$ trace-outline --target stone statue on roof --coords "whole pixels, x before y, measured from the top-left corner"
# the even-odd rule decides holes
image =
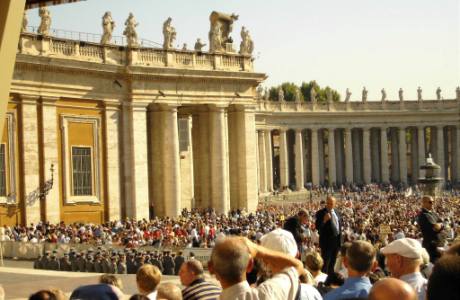
[[[138,36],[136,30],[136,28],[138,25],[132,13],[130,13],[128,18],[125,22],[125,29],[123,33],[126,36],[127,42],[128,47],[135,47],[139,45],[138,42]]]
[[[194,47],[195,51],[200,52],[201,52],[203,47],[207,45],[204,42],[203,44],[201,40],[199,37],[195,43]]]
[[[382,97],[381,95],[381,100],[382,102],[386,101],[387,95],[387,94],[384,88],[382,88],[381,93]]]
[[[173,48],[173,44],[176,38],[176,32],[175,28],[171,25],[172,19],[170,16],[164,23],[163,26],[163,34],[164,38],[163,47],[165,49],[169,49]]]
[[[349,102],[350,100],[350,98],[352,94],[350,90],[349,89],[348,87],[346,90],[345,98],[345,102]]]
[[[108,44],[111,42],[112,36],[113,31],[115,27],[115,23],[112,18],[111,13],[112,12],[107,11],[102,18],[103,35],[102,35],[100,43],[104,45],[104,44]]]
[[[442,96],[441,98],[441,90],[439,86],[436,91],[437,100],[441,100]]]
[[[301,103],[302,101],[302,95],[300,90],[301,89],[297,87],[295,90],[294,99],[296,103]]]
[[[422,101],[423,100],[422,97],[422,90],[420,86],[419,86],[417,90],[417,97],[418,101]]]
[[[279,86],[278,91],[278,100],[279,102],[283,102],[285,101],[284,96],[284,92],[281,86],[280,88]]]
[[[313,103],[315,103],[317,99],[316,98],[317,93],[316,92],[314,88],[315,87],[311,87],[310,92],[310,101]]]
[[[368,92],[368,90],[364,87],[363,86],[362,95],[362,102],[367,102]]]
[[[400,101],[404,101],[403,89],[401,87],[398,92],[399,99]]]
[[[49,32],[51,24],[51,18],[50,13],[45,5],[44,7],[40,7],[38,13],[41,19],[41,21],[38,30],[37,29],[38,34],[45,35],[45,36],[49,35]]]
[[[241,38],[242,40],[240,44],[240,49],[239,53],[243,55],[251,55],[254,49],[254,45],[251,37],[250,36],[249,31],[243,26],[241,30]]]
[[[21,32],[27,32],[28,20],[27,10],[24,10],[22,23]]]
[[[210,25],[209,38],[210,52],[222,52],[227,50],[227,44],[233,43],[233,40],[230,35],[232,31],[233,27],[233,22],[238,19],[238,15],[234,14],[230,15],[214,11],[210,14]]]
[[[460,101],[460,87],[459,85],[456,89],[456,99]]]
[[[326,95],[327,103],[332,103],[333,101],[333,97],[332,90],[331,88],[327,88],[326,91]]]

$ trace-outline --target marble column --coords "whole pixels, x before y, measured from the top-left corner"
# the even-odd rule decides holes
[[[304,151],[303,142],[302,129],[296,129],[295,132],[295,167],[296,183],[296,187],[297,191],[303,190],[304,188],[304,164],[303,160],[304,156]]]
[[[258,141],[258,150],[259,182],[259,189],[260,193],[264,193],[267,192],[267,187],[266,178],[267,180],[266,171],[266,164],[267,160],[266,155],[265,138],[265,134],[263,130],[259,130],[257,131]]]
[[[441,166],[441,172],[440,170],[441,177],[445,178],[446,170],[446,166],[444,156],[444,130],[443,132],[444,127],[442,126],[436,126],[437,134],[436,147],[437,161],[434,162]]]
[[[344,172],[344,151],[343,130],[336,129],[335,132],[335,150],[337,178],[336,179],[338,184],[342,184],[346,182]]]
[[[381,152],[380,150],[381,156],[381,180],[384,184],[389,182],[389,175],[388,154],[388,147],[387,132],[387,128],[385,127],[381,127],[380,137],[381,141]]]
[[[211,115],[210,121],[211,141],[211,186],[212,206],[216,211],[218,213],[226,213],[230,210],[229,179],[229,160],[227,122],[226,107],[214,107],[210,113]]]
[[[371,161],[370,144],[370,128],[363,128],[363,162],[362,160],[363,168],[363,180],[365,184],[367,184],[371,183],[371,171],[372,165]]]
[[[460,126],[453,126],[452,131],[453,129],[452,138],[453,136],[452,143],[452,172],[454,179],[456,182],[460,182]]]
[[[60,168],[58,156],[58,140],[57,136],[58,130],[58,121],[56,109],[56,102],[59,98],[49,97],[42,97],[42,113],[43,123],[42,127],[43,147],[43,159],[42,164],[43,176],[43,183],[50,179],[50,169],[51,165],[54,165],[54,169],[53,180],[54,184],[52,189],[51,189],[46,197],[45,208],[45,216],[46,220],[52,223],[57,223],[61,220],[60,211],[60,193],[59,189],[60,175]]]
[[[211,192],[211,170],[210,159],[211,155],[210,150],[210,132],[211,134],[210,125],[210,116],[211,112],[205,111],[201,111],[198,118],[199,120],[199,152],[198,152],[200,163],[197,167],[200,175],[199,180],[200,187],[201,207],[203,208],[212,207]]]
[[[234,113],[236,117],[237,152],[238,170],[237,178],[238,182],[238,207],[246,209],[249,212],[254,212],[257,208],[258,203],[257,186],[257,171],[255,163],[256,159],[256,138],[255,115],[254,108],[245,106],[235,105],[236,110]],[[229,182],[230,178],[227,179]]]
[[[328,171],[329,185],[331,186],[337,183],[336,161],[335,142],[335,129],[333,128],[328,128]]]
[[[267,192],[273,192],[273,164],[272,143],[271,129],[266,129],[267,130],[264,130],[265,139],[265,143],[266,165],[266,174]]]
[[[22,120],[22,126],[19,127],[22,132],[22,138],[19,142],[22,144],[23,158],[23,176],[22,187],[24,195],[23,203],[25,210],[25,216],[26,224],[32,223],[36,224],[41,220],[40,203],[40,199],[34,196],[36,190],[40,187],[39,170],[39,158],[37,110],[37,103],[38,97],[25,95],[21,95],[20,113],[20,117]],[[55,182],[55,190],[58,190],[59,183]],[[19,201],[20,197],[16,197],[17,201]]]
[[[319,156],[318,133],[318,129],[316,128],[311,128],[311,164],[312,180],[312,184],[316,186],[320,184]]]
[[[146,108],[144,104],[140,105],[132,105],[132,149],[133,147],[132,156],[132,199],[125,199],[131,202],[132,214],[131,216],[137,220],[145,219],[149,219],[149,200],[148,177],[148,165],[147,142],[147,117]]]
[[[349,183],[353,183],[353,162],[352,141],[352,135],[351,128],[346,128],[344,129],[345,149],[345,164],[346,182]]]
[[[400,167],[399,161],[400,163],[399,154],[399,144],[398,137],[399,133],[398,132],[398,128],[392,127],[389,131],[390,135],[391,151],[391,181],[396,182],[396,181],[400,181]]]
[[[318,143],[317,141],[318,147],[318,155],[319,161],[318,159],[319,167],[319,184],[324,184],[325,178],[325,157],[324,136],[324,129],[318,129]]]
[[[280,159],[279,157],[280,165],[280,180],[281,190],[285,189],[284,188],[289,186],[289,165],[288,161],[287,142],[287,133],[286,129],[282,128],[279,131],[279,143],[280,143],[279,147],[280,151],[279,150]]]
[[[417,127],[417,131],[418,157],[418,168],[422,165],[426,164],[425,163],[426,158],[425,141],[425,129],[422,125],[421,127]]]
[[[371,158],[372,164],[371,181],[374,182],[380,182],[381,180],[380,164],[379,147],[380,141],[380,137],[378,133],[378,130],[374,128],[375,129],[371,129],[370,133],[371,147]]]
[[[177,115],[177,106],[165,106],[163,109],[163,138],[162,136],[164,175],[163,179],[164,189],[165,216],[175,217],[181,215],[181,175],[180,168],[179,145],[178,120]]]
[[[398,128],[399,139],[398,137],[399,147],[399,176],[400,182],[404,183],[405,185],[407,182],[407,150],[406,135],[406,131],[405,127],[400,127],[401,128]]]
[[[412,127],[409,129],[411,134],[410,147],[411,159],[410,157],[411,165],[411,182],[409,183],[413,184],[417,183],[417,178],[419,177],[418,156],[418,144],[417,137],[418,133],[417,128]]]

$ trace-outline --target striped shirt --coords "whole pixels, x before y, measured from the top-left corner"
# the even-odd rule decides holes
[[[207,282],[203,279],[198,279],[193,282],[187,287],[183,291],[182,289],[183,300],[218,300],[221,293],[221,288],[211,283]]]

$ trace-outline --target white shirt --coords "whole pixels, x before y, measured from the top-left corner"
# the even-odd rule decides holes
[[[418,300],[425,300],[427,285],[428,280],[425,278],[423,276],[420,272],[417,272],[413,273],[404,275],[399,278],[400,280],[404,281],[413,287],[417,293],[418,297]]]
[[[157,298],[157,292],[156,290],[146,295],[150,300],[156,300]]]
[[[246,280],[222,290],[220,297],[220,299],[225,300],[259,300],[257,299],[266,300],[276,299],[285,300],[294,300],[296,296],[299,285],[298,274],[294,267],[284,269],[282,272],[276,274],[271,278],[264,282],[256,288],[251,288]]]
[[[300,298],[302,300],[321,300],[323,299],[321,295],[318,290],[314,287],[312,285],[308,284],[301,283],[301,287]]]

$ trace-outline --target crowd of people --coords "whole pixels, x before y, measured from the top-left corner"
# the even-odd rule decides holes
[[[310,198],[300,203],[261,203],[255,213],[248,213],[241,210],[233,211],[226,215],[218,215],[213,211],[184,210],[182,216],[175,218],[157,218],[150,220],[113,222],[101,225],[87,224],[55,225],[44,223],[22,227],[4,227],[4,240],[60,243],[91,244],[96,248],[82,253],[72,249],[62,257],[57,257],[56,253],[46,253],[35,262],[35,267],[46,269],[115,274],[137,274],[135,278],[161,278],[161,275],[179,275],[185,290],[174,293],[180,287],[167,285],[166,299],[231,299],[459,299],[458,286],[453,284],[443,291],[438,288],[441,283],[459,279],[460,253],[460,199],[458,190],[446,191],[434,201],[433,197],[423,197],[418,189],[402,190],[389,186],[368,185],[361,187],[351,187],[333,191],[325,189],[315,190]],[[212,248],[209,270],[218,282],[216,286],[203,279],[204,268],[198,260],[168,251],[143,251],[145,244],[160,249],[206,247]],[[154,283],[138,290],[151,299],[160,299],[160,279]],[[187,295],[187,290],[196,285],[211,294],[206,298]],[[106,250],[102,245],[125,246],[123,251]],[[140,276],[144,271],[151,275]],[[430,285],[435,292],[430,295]],[[177,298],[170,298],[177,293]]]

